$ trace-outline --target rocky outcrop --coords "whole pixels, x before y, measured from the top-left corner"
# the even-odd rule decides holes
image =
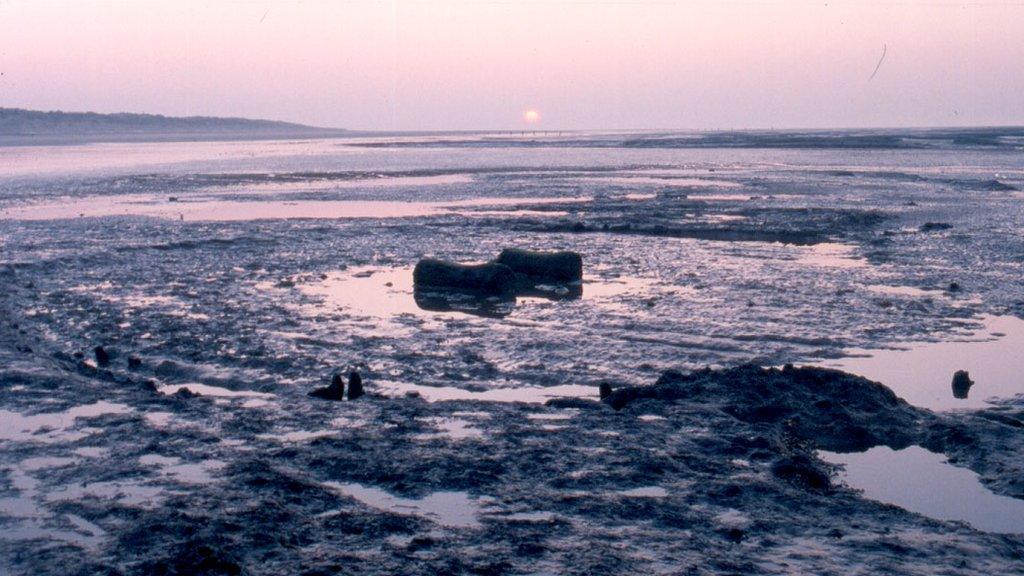
[[[880,444],[902,449],[916,438],[918,420],[924,411],[912,406],[881,384],[836,370],[809,367],[763,368],[751,364],[724,370],[703,370],[687,374],[675,371],[665,372],[654,386],[616,388],[604,401],[617,410],[647,400],[711,405],[745,423],[772,428],[813,444],[815,448],[844,452],[863,450]]]

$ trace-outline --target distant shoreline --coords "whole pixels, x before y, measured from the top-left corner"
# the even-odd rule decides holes
[[[24,134],[8,135],[0,134],[0,147],[37,146],[56,146],[109,143],[211,142],[222,141],[304,140],[360,136],[364,133],[341,130],[333,131],[326,131],[264,132],[215,132],[193,133],[174,132],[164,133],[153,132],[137,133],[73,134]]]
[[[13,108],[0,108],[0,146],[84,144],[104,142],[115,143],[186,141],[293,139],[326,138],[352,135],[350,130],[316,127],[286,122],[256,119],[196,116],[184,117],[129,113],[104,114],[87,112],[41,111]]]

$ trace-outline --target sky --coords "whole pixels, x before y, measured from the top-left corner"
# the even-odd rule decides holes
[[[376,130],[514,129],[700,129],[1024,125],[1024,1],[905,1],[566,1],[233,1],[152,0],[63,2],[0,0],[0,106],[29,109],[255,117],[334,127]]]

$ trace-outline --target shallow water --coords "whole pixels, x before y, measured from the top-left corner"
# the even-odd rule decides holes
[[[553,299],[582,300],[595,306],[614,308],[618,306],[617,299],[625,295],[641,296],[657,284],[655,280],[628,276],[599,277],[589,273],[585,275],[582,284],[574,283],[567,285],[537,284],[529,294],[519,295],[506,303],[496,298],[480,299],[465,295],[426,291],[433,298],[445,298],[450,306],[447,310],[425,305],[431,299],[417,296],[413,281],[413,267],[395,267],[363,266],[329,274],[320,280],[301,284],[298,288],[304,293],[322,300],[324,306],[310,306],[304,310],[309,314],[320,314],[325,306],[359,317],[372,318],[381,322],[390,322],[398,316],[406,314],[429,318],[441,314],[464,314],[477,312],[481,306],[490,305],[494,307],[507,306],[507,312],[512,313],[524,306],[545,305]],[[670,288],[671,293],[682,293],[686,288]]]
[[[883,383],[911,404],[937,410],[984,407],[991,398],[1012,398],[1024,392],[1024,319],[1007,316],[987,316],[982,319],[982,329],[968,336],[961,334],[953,335],[954,341],[904,343],[899,350],[878,350],[856,349],[847,351],[851,356],[825,364]],[[975,383],[970,389],[965,399],[956,397],[952,388],[953,373],[958,370],[967,370]]]
[[[126,414],[133,410],[127,405],[102,401],[98,401],[91,404],[72,407],[62,412],[27,415],[0,409],[0,440],[45,442],[68,441],[86,436],[88,432],[75,428],[76,419],[89,418],[110,414]]]
[[[480,526],[477,518],[478,506],[465,492],[453,491],[432,493],[420,499],[413,499],[397,497],[381,489],[354,483],[327,482],[326,485],[343,495],[353,497],[368,506],[397,514],[409,514],[423,517],[444,526],[459,528],[474,528]]]
[[[844,468],[839,476],[849,486],[863,491],[866,498],[899,506],[910,511],[941,520],[953,520],[965,522],[980,530],[1005,533],[1024,533],[1024,500],[994,494],[983,486],[974,472],[948,464],[944,455],[934,453],[917,446],[895,451],[887,447],[879,446],[862,453],[841,454],[822,451],[819,457],[833,464],[841,464]]]

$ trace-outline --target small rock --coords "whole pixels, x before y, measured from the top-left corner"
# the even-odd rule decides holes
[[[129,356],[127,360],[128,368],[131,370],[136,370],[142,366],[142,361],[139,357],[135,356]]]
[[[353,370],[349,376],[348,400],[354,400],[364,395],[364,391],[362,383],[362,379],[360,375],[357,371]]]
[[[728,540],[734,543],[738,543],[742,541],[745,535],[745,530],[738,528],[731,528],[723,531],[723,536]]]
[[[109,364],[111,358],[109,354],[103,346],[97,346],[94,350],[96,361],[99,366],[105,366]]]
[[[612,394],[612,388],[610,384],[606,382],[602,382],[599,386],[599,395],[602,400],[608,397]]]
[[[957,292],[961,291],[961,287],[959,283],[954,281],[949,284],[947,288],[949,292]]]
[[[958,399],[967,399],[971,387],[975,383],[970,379],[968,371],[963,370],[959,370],[954,373],[952,381],[952,389],[954,397]]]
[[[200,394],[193,391],[186,387],[182,386],[172,395],[175,397],[181,399],[189,399],[201,396]]]
[[[340,374],[335,373],[332,377],[332,381],[330,385],[326,387],[318,388],[310,392],[308,396],[329,400],[341,401],[344,397],[344,382]]]
[[[943,222],[926,222],[919,227],[920,232],[928,232],[948,230],[954,227],[951,224]]]

